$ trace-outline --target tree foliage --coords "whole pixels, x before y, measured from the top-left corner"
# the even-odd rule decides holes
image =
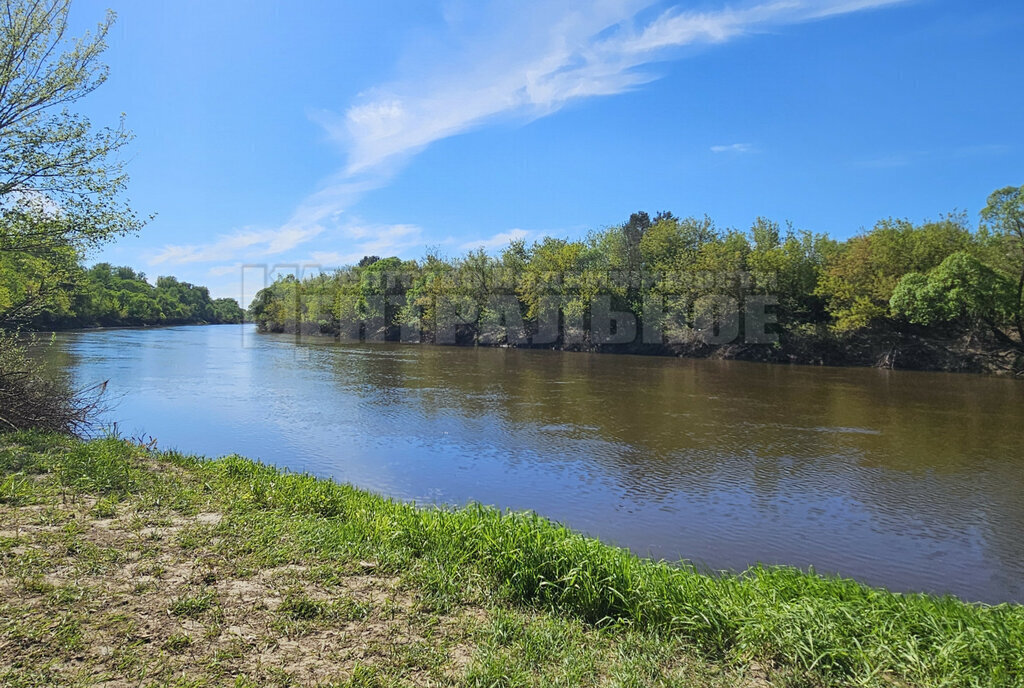
[[[91,268],[79,270],[71,284],[26,324],[35,329],[59,329],[102,326],[127,326],[241,322],[244,313],[235,300],[230,298],[212,299],[207,288],[180,281],[173,277],[158,277],[155,284],[148,282],[145,275],[129,267],[100,263]]]
[[[998,252],[1001,248],[1000,264],[1005,270],[1016,277],[1016,292],[1013,308],[1014,322],[1020,341],[1024,342],[1024,186],[1019,187],[1006,187],[993,192],[989,197],[986,205],[981,214],[985,229],[992,233]]]
[[[496,256],[478,250],[449,260],[432,254],[419,261],[372,257],[350,267],[302,280],[287,276],[261,292],[249,310],[261,328],[279,331],[308,331],[396,339],[402,336],[451,343],[524,343],[515,333],[525,330],[527,342],[566,346],[599,345],[604,341],[579,339],[595,321],[611,312],[633,315],[637,333],[662,332],[675,341],[706,337],[710,321],[719,329],[724,310],[746,313],[747,303],[768,303],[781,335],[793,337],[803,333],[833,337],[835,341],[858,331],[900,330],[906,326],[927,327],[946,334],[990,330],[1005,345],[1021,346],[1006,330],[1019,316],[1021,298],[1015,273],[1024,263],[1024,190],[1006,189],[992,195],[980,228],[973,228],[963,213],[920,224],[889,218],[844,242],[758,217],[747,231],[719,227],[708,217],[680,218],[670,213],[634,213],[624,223],[575,239],[545,237],[533,243],[513,242]]]
[[[904,275],[894,290],[890,303],[891,313],[912,323],[927,326],[931,325],[960,323],[968,326],[978,319],[990,322],[1005,321],[1013,312],[1013,286],[1010,281],[966,251],[958,251],[945,259],[940,265],[924,274],[915,272]]]
[[[824,268],[816,292],[826,300],[828,311],[834,318],[836,328],[843,331],[857,330],[882,321],[889,315],[889,304],[896,286],[905,274],[915,272],[926,272],[940,264],[949,254],[969,248],[972,242],[971,230],[964,215],[954,215],[918,226],[906,220],[882,220],[869,232],[854,237],[843,244]]]
[[[23,292],[7,292],[0,316],[9,321],[13,315],[26,316],[55,296],[77,267],[78,259],[104,242],[137,231],[143,223],[123,197],[128,178],[117,154],[132,137],[120,122],[116,127],[94,127],[89,119],[68,109],[107,80],[107,68],[98,60],[106,47],[105,38],[115,18],[110,12],[94,31],[76,39],[68,35],[69,0],[9,0],[0,12],[0,258],[20,264],[24,274],[31,276]]]

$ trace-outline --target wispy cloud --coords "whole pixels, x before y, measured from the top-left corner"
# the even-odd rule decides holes
[[[732,143],[734,144],[715,145],[711,146],[710,150],[715,153],[737,153],[735,154],[749,153],[754,151],[753,145],[746,143]]]
[[[514,241],[527,239],[532,235],[531,231],[517,228],[503,232],[497,233],[487,238],[468,241],[461,244],[459,248],[465,250],[471,250],[481,248],[487,250],[491,250],[505,247]]]
[[[340,238],[346,250],[342,251],[311,251],[304,258],[290,258],[288,262],[308,266],[339,267],[356,263],[364,256],[390,256],[426,246],[422,227],[412,224],[369,224],[355,223],[334,228],[335,242]],[[222,240],[204,247],[175,247],[165,248],[162,254],[153,259],[150,263],[224,262],[239,258],[239,249]],[[243,251],[249,251],[242,258],[248,262],[261,262],[265,259],[280,255],[283,251],[268,251],[264,243],[254,247],[246,247]],[[237,261],[209,268],[209,274],[219,276],[241,269],[242,263]],[[294,249],[307,240],[292,244],[288,249]],[[272,230],[258,234],[272,234]]]
[[[451,42],[460,46],[461,54],[442,61],[445,66],[436,73],[415,75],[373,88],[341,116],[321,115],[320,122],[349,153],[348,174],[356,174],[402,160],[436,141],[458,134],[501,116],[540,117],[556,112],[575,100],[621,93],[658,78],[656,73],[641,68],[672,57],[672,51],[688,45],[717,43],[782,25],[806,22],[858,11],[897,4],[906,0],[778,0],[702,12],[670,9],[647,23],[639,23],[636,18],[649,2],[607,1],[597,2],[544,3],[525,12],[518,3],[500,4],[500,10],[479,10],[484,15],[471,22],[479,33],[471,38],[456,35]],[[451,29],[457,34],[461,23]]]
[[[353,224],[341,225],[343,211],[367,191],[380,185],[379,179],[367,175],[359,180],[353,180],[337,175],[301,202],[287,222],[275,228],[247,228],[217,237],[214,241],[203,244],[166,245],[148,259],[151,265],[170,264],[185,264],[237,260],[256,261],[279,256],[313,240],[330,235],[331,240],[364,239],[367,231],[365,227]],[[392,230],[387,236],[395,236]]]
[[[172,265],[220,261],[233,257],[262,257],[278,255],[312,239],[322,233],[323,227],[315,224],[307,227],[287,226],[271,230],[253,231],[241,231],[222,236],[213,242],[200,245],[166,245],[148,261],[153,265],[168,264]]]
[[[425,241],[422,229],[418,225],[407,224],[373,225],[360,224],[346,226],[343,231],[349,251],[341,257],[340,263],[352,263],[367,255],[385,256],[404,253],[407,249],[423,248]]]
[[[964,146],[954,149],[952,154],[956,157],[963,158],[994,156],[999,156],[1007,154],[1012,150],[1010,146],[1003,144],[979,144],[981,145]]]
[[[774,28],[899,4],[910,0],[764,0],[699,12],[675,7],[652,17],[650,12],[655,0],[569,0],[531,4],[527,10],[519,0],[484,3],[456,0],[447,6],[447,29],[433,44],[423,45],[402,60],[403,68],[395,79],[364,92],[343,113],[318,112],[311,115],[347,154],[347,165],[301,203],[289,221],[277,229],[236,232],[202,245],[168,245],[152,259],[154,263],[215,262],[245,255],[249,259],[278,255],[317,239],[323,255],[345,259],[360,253],[392,253],[399,247],[422,243],[422,237],[407,224],[368,228],[362,235],[340,217],[365,192],[386,184],[409,158],[435,142],[507,117],[525,121],[549,115],[578,100],[624,93],[660,77],[651,65],[676,57],[685,46],[720,43]],[[712,147],[717,152],[749,152],[747,143]]]

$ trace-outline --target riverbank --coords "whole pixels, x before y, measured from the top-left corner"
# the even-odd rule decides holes
[[[1024,351],[1011,340],[1002,342],[990,333],[964,332],[939,333],[927,328],[907,327],[901,330],[879,328],[853,333],[837,333],[823,327],[816,330],[780,333],[778,342],[764,343],[733,342],[721,344],[708,343],[699,338],[685,343],[646,344],[640,343],[595,345],[587,338],[568,344],[561,339],[552,344],[535,345],[528,343],[516,344],[482,340],[474,333],[450,345],[537,349],[608,354],[640,355],[836,367],[870,367],[899,370],[967,373],[1024,378]],[[257,325],[258,332],[293,334],[297,336],[341,339],[339,327],[260,321]],[[377,339],[398,342],[400,338],[398,330],[373,333]],[[435,344],[427,337],[422,343]]]
[[[530,685],[544,680],[566,684],[645,685],[911,685],[1024,686],[1024,608],[1015,605],[975,606],[950,598],[902,595],[782,568],[717,577],[650,562],[529,515],[502,515],[482,507],[450,511],[420,509],[324,480],[289,474],[237,457],[208,461],[110,439],[92,442],[25,434],[0,439],[1,584],[0,681],[6,685],[118,685],[143,676],[157,684],[233,685]]]

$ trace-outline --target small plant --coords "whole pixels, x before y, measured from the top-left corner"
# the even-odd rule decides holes
[[[132,590],[135,595],[142,595],[153,590],[157,587],[152,581],[137,581],[132,585]]]
[[[208,566],[202,566],[192,574],[192,582],[198,585],[211,585],[216,583],[218,577],[216,570]]]
[[[21,588],[28,593],[43,595],[48,594],[54,591],[55,586],[47,581],[40,575],[25,578],[21,582]]]
[[[216,598],[213,592],[207,592],[197,596],[191,596],[181,597],[172,602],[170,610],[173,615],[186,618],[197,618],[207,611],[214,607],[216,603]]]
[[[78,603],[87,595],[87,590],[76,585],[62,585],[53,589],[49,596],[52,604],[67,606]]]
[[[313,599],[302,593],[289,593],[278,609],[279,612],[297,620],[311,620],[320,618],[326,616],[329,611],[329,606],[324,602]]]
[[[207,626],[204,631],[204,638],[208,640],[214,640],[218,638],[222,635],[223,631],[221,624],[217,622],[214,622]]]
[[[349,621],[364,618],[369,614],[370,610],[369,606],[349,598],[336,599],[331,601],[317,600],[300,591],[290,591],[278,609],[278,611],[294,620],[328,620]]]
[[[161,578],[166,571],[166,567],[157,562],[140,563],[135,569],[135,573],[140,576],[149,576],[155,578]]]
[[[385,679],[377,668],[365,664],[357,663],[353,668],[352,674],[347,681],[339,685],[339,688],[382,688],[392,684]]]
[[[13,506],[22,506],[31,503],[33,499],[31,484],[27,478],[21,473],[17,473],[6,476],[6,478],[0,479],[0,504],[7,504]]]
[[[186,634],[175,633],[170,636],[162,647],[167,651],[174,654],[179,654],[183,652],[191,646],[193,642],[191,637]]]
[[[94,506],[91,513],[97,518],[102,519],[110,519],[115,517],[117,513],[118,500],[112,496],[108,496],[99,500]]]
[[[58,645],[69,651],[81,648],[83,644],[83,635],[80,622],[73,614],[66,614],[57,619],[56,623],[51,630],[51,636]]]

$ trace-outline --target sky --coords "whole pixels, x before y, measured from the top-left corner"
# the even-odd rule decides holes
[[[304,273],[354,263],[365,255],[421,257],[429,250],[451,257],[480,246],[496,252],[512,238],[575,237],[622,222],[637,210],[713,217],[720,227],[747,228],[758,215],[845,239],[889,216],[922,221],[959,209],[975,219],[991,190],[1024,183],[1024,48],[1024,4],[1017,0],[724,0],[453,1],[391,0],[387,2],[174,0],[170,1],[74,0],[71,20],[76,33],[95,26],[109,6],[118,16],[104,59],[111,69],[108,82],[76,106],[98,126],[115,124],[121,112],[136,138],[122,154],[131,178],[128,196],[137,212],[156,215],[137,236],[121,239],[89,257],[209,286],[213,295],[239,298],[246,305],[263,269],[296,263]]]

